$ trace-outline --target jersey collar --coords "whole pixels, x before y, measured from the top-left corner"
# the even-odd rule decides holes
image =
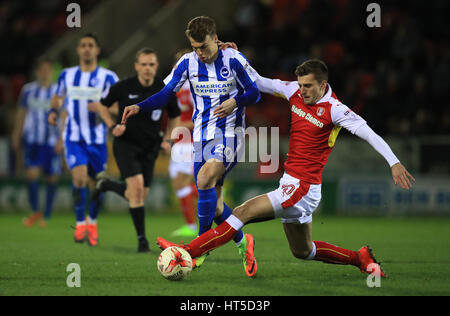
[[[330,99],[332,95],[332,90],[330,85],[328,83],[327,86],[327,92],[325,94],[316,104],[324,103],[329,102]]]

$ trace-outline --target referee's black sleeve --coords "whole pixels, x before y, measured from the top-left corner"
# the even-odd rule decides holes
[[[176,98],[177,97],[172,97],[170,101],[167,106],[168,116],[172,119],[180,116],[181,115],[181,111],[177,103]]]
[[[106,97],[101,99],[100,102],[103,105],[109,108],[110,107],[114,104],[114,102],[118,101],[119,99],[120,81],[119,81],[110,87],[108,94]]]

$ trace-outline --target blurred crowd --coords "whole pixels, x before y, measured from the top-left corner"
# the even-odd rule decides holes
[[[232,29],[225,34],[220,32],[221,39],[235,42],[262,76],[295,80],[294,71],[297,65],[311,57],[321,58],[328,64],[330,72],[330,83],[341,101],[363,116],[377,132],[383,135],[435,135],[450,134],[450,100],[446,76],[450,71],[449,29],[445,12],[450,12],[450,2],[445,0],[379,1],[381,9],[381,28],[370,28],[365,21],[370,13],[366,11],[367,4],[375,1],[347,0],[246,0],[236,12]],[[21,87],[28,80],[33,61],[67,30],[65,6],[67,2],[56,0],[11,1],[0,2],[0,39],[2,43],[0,54],[0,123],[0,136],[8,133],[6,105],[15,103]],[[248,125],[269,126],[279,125],[281,134],[288,135],[286,120],[289,115],[289,107],[283,105],[283,101],[269,96],[263,96],[261,103],[248,109]],[[99,1],[77,0],[86,13]]]
[[[450,102],[447,75],[450,71],[450,29],[446,14],[450,11],[450,2],[443,0],[424,1],[420,0],[409,1],[313,0],[278,0],[274,1],[255,0],[247,1],[235,15],[235,28],[225,39],[235,41],[261,75],[295,80],[294,71],[296,66],[311,57],[321,58],[328,64],[330,72],[330,84],[340,100],[365,118],[376,131],[383,135],[427,135],[450,134]],[[273,105],[281,102],[266,96],[263,100],[263,112],[261,107],[250,109],[248,117],[251,125],[274,125],[266,122],[276,117],[281,127],[289,115],[289,107]],[[367,12],[367,5],[372,2],[379,2],[381,10],[381,28],[368,28],[366,21],[371,12]],[[282,132],[287,133],[287,127]]]

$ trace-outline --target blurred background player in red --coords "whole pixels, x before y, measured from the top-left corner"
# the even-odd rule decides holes
[[[194,107],[194,101],[190,89],[190,85],[187,80],[176,94],[178,105],[181,111],[180,122],[179,128],[175,135],[179,136],[172,148],[169,169],[169,174],[173,188],[179,201],[183,215],[185,219],[185,225],[174,231],[171,235],[179,237],[196,237],[198,232],[196,220],[196,200],[198,193],[194,182],[193,171],[193,159],[192,132],[194,125],[192,118]],[[175,62],[179,60],[183,55],[191,51],[188,49],[183,49],[175,54]]]
[[[12,145],[17,156],[20,152],[20,150],[23,146],[28,192],[28,197],[32,212],[31,215],[23,220],[23,225],[30,228],[37,220],[41,227],[45,227],[48,220],[50,219],[57,186],[58,177],[61,172],[61,159],[60,155],[63,149],[61,136],[59,131],[61,130],[60,126],[53,126],[47,123],[47,114],[50,109],[50,100],[56,90],[56,83],[52,83],[53,67],[51,60],[43,58],[38,60],[35,71],[36,80],[24,85],[21,92],[19,100],[19,107],[16,115],[14,129],[12,135]],[[39,179],[41,175],[41,170],[46,176],[46,189],[45,208],[43,214],[39,209]]]

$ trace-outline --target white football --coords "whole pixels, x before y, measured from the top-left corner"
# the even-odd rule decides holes
[[[167,279],[173,281],[183,280],[185,278],[189,275],[192,269],[192,259],[190,255],[187,251],[182,248],[173,246],[175,247],[169,247],[162,251],[157,261],[157,267],[160,273]]]

